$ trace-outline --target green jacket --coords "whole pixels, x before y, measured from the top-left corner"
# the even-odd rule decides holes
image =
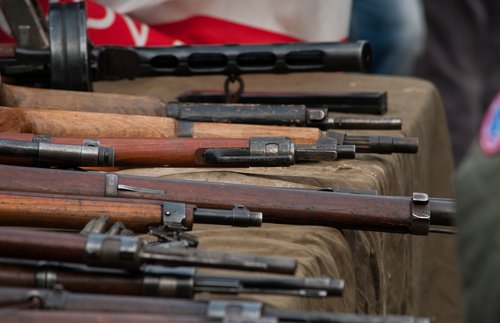
[[[457,223],[459,231],[459,254],[462,279],[463,292],[466,309],[467,322],[476,323],[500,323],[500,152],[492,155],[486,155],[476,142],[470,151],[468,156],[460,168],[457,175]]]

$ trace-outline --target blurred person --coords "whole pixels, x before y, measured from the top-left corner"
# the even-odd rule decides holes
[[[488,66],[487,62],[492,60],[493,43],[500,41],[500,37],[492,37],[489,31],[493,31],[493,26],[498,24],[499,11],[499,0],[423,0],[424,4],[428,30],[427,37],[426,50],[416,66],[415,75],[429,80],[435,84],[442,96],[452,143],[453,152],[456,166],[460,164],[478,130],[485,109],[484,105],[485,97],[489,96],[486,100],[491,101],[491,89],[487,95],[488,88],[498,67],[493,65]]]
[[[401,75],[409,75],[413,70],[415,62],[424,50],[426,29],[422,4],[420,0],[353,0],[349,38],[353,40],[369,40],[373,50],[373,60],[369,72],[378,74]]]
[[[486,113],[480,129],[479,140],[473,141],[472,147],[457,173],[457,223],[459,231],[459,257],[467,322],[496,323],[500,322],[500,309],[498,305],[500,298],[500,281],[498,277],[500,270],[500,190],[497,186],[500,182],[500,92]]]

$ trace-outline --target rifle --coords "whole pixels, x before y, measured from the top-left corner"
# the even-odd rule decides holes
[[[152,139],[120,138],[101,138],[93,140],[78,138],[39,136],[25,133],[0,133],[0,163],[17,165],[80,166],[150,167],[167,166],[190,167],[208,167],[225,166],[238,167],[261,166],[289,166],[299,162],[316,162],[324,160],[333,160],[345,158],[354,158],[355,147],[351,145],[337,145],[336,139],[327,137],[319,139],[316,145],[295,145],[290,139],[282,137],[274,138],[229,139],[223,138],[204,139],[186,138]],[[110,151],[105,159],[99,154],[100,150]],[[87,149],[89,141],[93,146]],[[79,152],[84,149],[84,154]],[[111,148],[100,147],[106,146]]]
[[[6,76],[33,81],[46,82],[50,80],[50,87],[85,91],[92,90],[92,80],[105,80],[130,79],[138,77],[168,75],[184,76],[197,75],[222,74],[229,75],[232,81],[238,75],[246,73],[283,73],[317,71],[357,71],[364,70],[371,60],[371,51],[367,42],[345,43],[299,43],[264,45],[183,46],[140,48],[142,47],[93,46],[87,41],[85,3],[51,4],[48,15],[49,47],[30,46],[29,39],[18,39],[18,45],[13,51],[14,56],[4,56],[0,61],[1,73]]]
[[[383,196],[268,187],[249,185],[227,184],[171,179],[161,179],[137,176],[120,175],[111,173],[79,172],[0,165],[0,189],[32,192],[89,196],[98,196],[159,199],[153,194],[143,194],[144,190],[161,190],[168,193],[169,201],[195,204],[201,207],[228,209],[232,208],[235,202],[243,204],[250,210],[263,212],[265,222],[331,226],[343,228],[401,233],[408,233],[425,235],[429,232],[440,232],[435,226],[452,226],[454,212],[454,199],[429,198],[425,193],[415,193],[411,196]]]
[[[104,216],[115,222],[121,222],[132,231],[145,232],[152,226],[175,230],[192,230],[193,223],[203,223],[236,226],[241,227],[257,227],[261,226],[263,215],[259,212],[251,212],[242,205],[235,205],[232,210],[228,210],[199,208],[195,205],[182,203],[170,202],[165,200],[167,192],[159,190],[146,190],[141,193],[151,195],[155,199],[148,199],[140,198],[136,199],[69,195],[20,192],[0,192],[0,225],[38,227],[69,229],[79,230],[92,219]]]
[[[83,264],[91,266],[137,270],[144,264],[153,264],[169,266],[194,266],[251,271],[259,271],[286,274],[294,274],[297,264],[295,260],[287,258],[263,256],[258,256],[221,252],[211,252],[199,250],[192,248],[187,249],[181,248],[164,248],[153,245],[144,245],[142,241],[136,237],[126,236],[91,234],[87,236],[76,234],[49,232],[8,228],[0,228],[0,257],[26,259],[43,260]]]
[[[2,83],[0,87],[0,104],[4,106],[31,108],[47,108],[77,111],[97,112],[165,116],[171,115],[175,119],[177,114],[182,118],[183,110],[176,114],[175,108],[169,109],[170,106],[178,106],[180,104],[164,102],[159,98],[140,96],[82,92],[29,88]],[[337,118],[332,112],[338,111],[347,112],[351,108],[359,113],[374,113],[371,106],[378,106],[378,102],[384,102],[386,107],[386,92],[382,95],[375,93],[356,93],[340,95],[331,95],[340,97],[338,105],[332,105],[327,99],[319,100],[317,104],[310,103],[306,100],[300,101],[301,97],[297,94],[297,102],[284,100],[282,105],[270,106],[264,109],[270,110],[277,109],[283,114],[281,118],[275,118],[276,122],[290,121],[296,124],[327,129],[338,127],[345,127],[346,121],[352,121],[347,123],[351,128],[368,127],[393,128],[400,128],[402,121],[398,118]],[[212,109],[207,109],[206,113],[210,112],[209,116],[205,116],[208,120],[218,116],[213,112],[222,104],[214,104]],[[265,119],[259,118],[259,122],[269,122]],[[295,104],[285,108],[283,104]],[[279,102],[269,101],[275,105]],[[295,112],[290,114],[287,110],[291,110]],[[326,94],[318,94],[318,96],[326,96]],[[291,98],[296,98],[290,94]],[[249,106],[254,108],[259,106]],[[223,105],[221,109],[225,109]]]
[[[138,310],[142,315],[156,314],[165,316],[181,317],[189,316],[200,317],[207,321],[227,319],[239,319],[243,322],[258,320],[266,317],[275,318],[278,322],[341,323],[430,323],[430,319],[409,316],[391,315],[384,316],[343,313],[321,312],[305,312],[284,310],[270,307],[260,302],[250,301],[216,300],[193,300],[171,299],[125,296],[120,296],[74,293],[61,290],[54,290],[19,288],[5,288],[0,288],[0,303],[3,308],[30,307],[34,309],[40,309],[60,311],[88,311],[110,313],[137,313]],[[32,311],[43,315],[46,311]]]
[[[53,289],[63,285],[66,290],[74,292],[122,295],[141,295],[155,297],[193,298],[195,293],[200,293],[204,292],[222,294],[261,294],[312,297],[322,298],[332,296],[342,296],[345,281],[326,278],[319,278],[313,277],[307,278],[264,276],[220,275],[201,274],[193,267],[168,267],[153,265],[143,265],[138,272],[132,272],[121,269],[94,268],[78,264],[71,264],[48,262],[22,261],[18,259],[0,259],[0,286],[42,288]]]
[[[173,119],[163,117],[82,112],[57,110],[14,108],[0,107],[0,132],[25,132],[43,135],[77,137],[139,138],[167,138],[178,137],[201,138],[240,138],[263,137],[288,137],[296,144],[303,144],[314,145],[323,137],[332,136],[342,138],[342,145],[350,145],[350,136],[339,135],[331,131],[325,133],[315,128],[256,125],[230,124],[219,124],[191,122],[179,122]],[[403,138],[379,136],[357,136],[356,143],[361,141],[371,147],[363,152],[384,153],[396,152],[403,153],[416,153],[418,149],[418,139],[414,137]]]

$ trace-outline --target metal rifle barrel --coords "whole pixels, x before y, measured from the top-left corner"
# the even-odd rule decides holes
[[[94,146],[90,144],[79,145],[69,144],[55,144],[44,142],[32,142],[16,140],[0,139],[0,156],[4,157],[25,158],[31,158],[35,162],[47,164],[50,166],[57,165],[92,166],[113,166],[114,162],[114,148]]]
[[[195,291],[202,292],[206,291],[211,292],[217,292],[218,289],[223,293],[244,293],[273,294],[290,295],[314,297],[341,296],[344,288],[344,281],[325,278],[294,278],[251,276],[219,276],[199,274],[195,276],[194,287]]]
[[[431,198],[430,200],[431,212],[432,216],[431,217],[431,225],[451,226],[455,226],[455,218],[454,216],[456,212],[456,204],[449,199],[441,198]]]
[[[109,79],[167,75],[182,76],[220,74],[235,75],[250,73],[289,73],[318,71],[322,72],[343,71],[364,71],[371,61],[371,49],[369,43],[362,41],[357,42],[309,43],[284,43],[261,45],[238,45],[234,44],[222,45],[181,46],[161,47],[113,47],[109,46],[95,47],[92,52],[97,59],[98,65],[97,77],[102,80]]]
[[[332,130],[328,130],[325,135],[337,139],[338,144],[351,145],[356,145],[356,153],[377,153],[381,154],[402,153],[408,153],[412,154],[417,153],[419,144],[417,137],[402,137],[380,136],[373,136],[351,135]]]

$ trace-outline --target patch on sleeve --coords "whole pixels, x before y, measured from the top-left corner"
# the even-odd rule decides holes
[[[487,155],[492,155],[497,154],[500,150],[500,93],[498,93],[490,105],[482,122],[480,131],[479,142],[482,151]]]

